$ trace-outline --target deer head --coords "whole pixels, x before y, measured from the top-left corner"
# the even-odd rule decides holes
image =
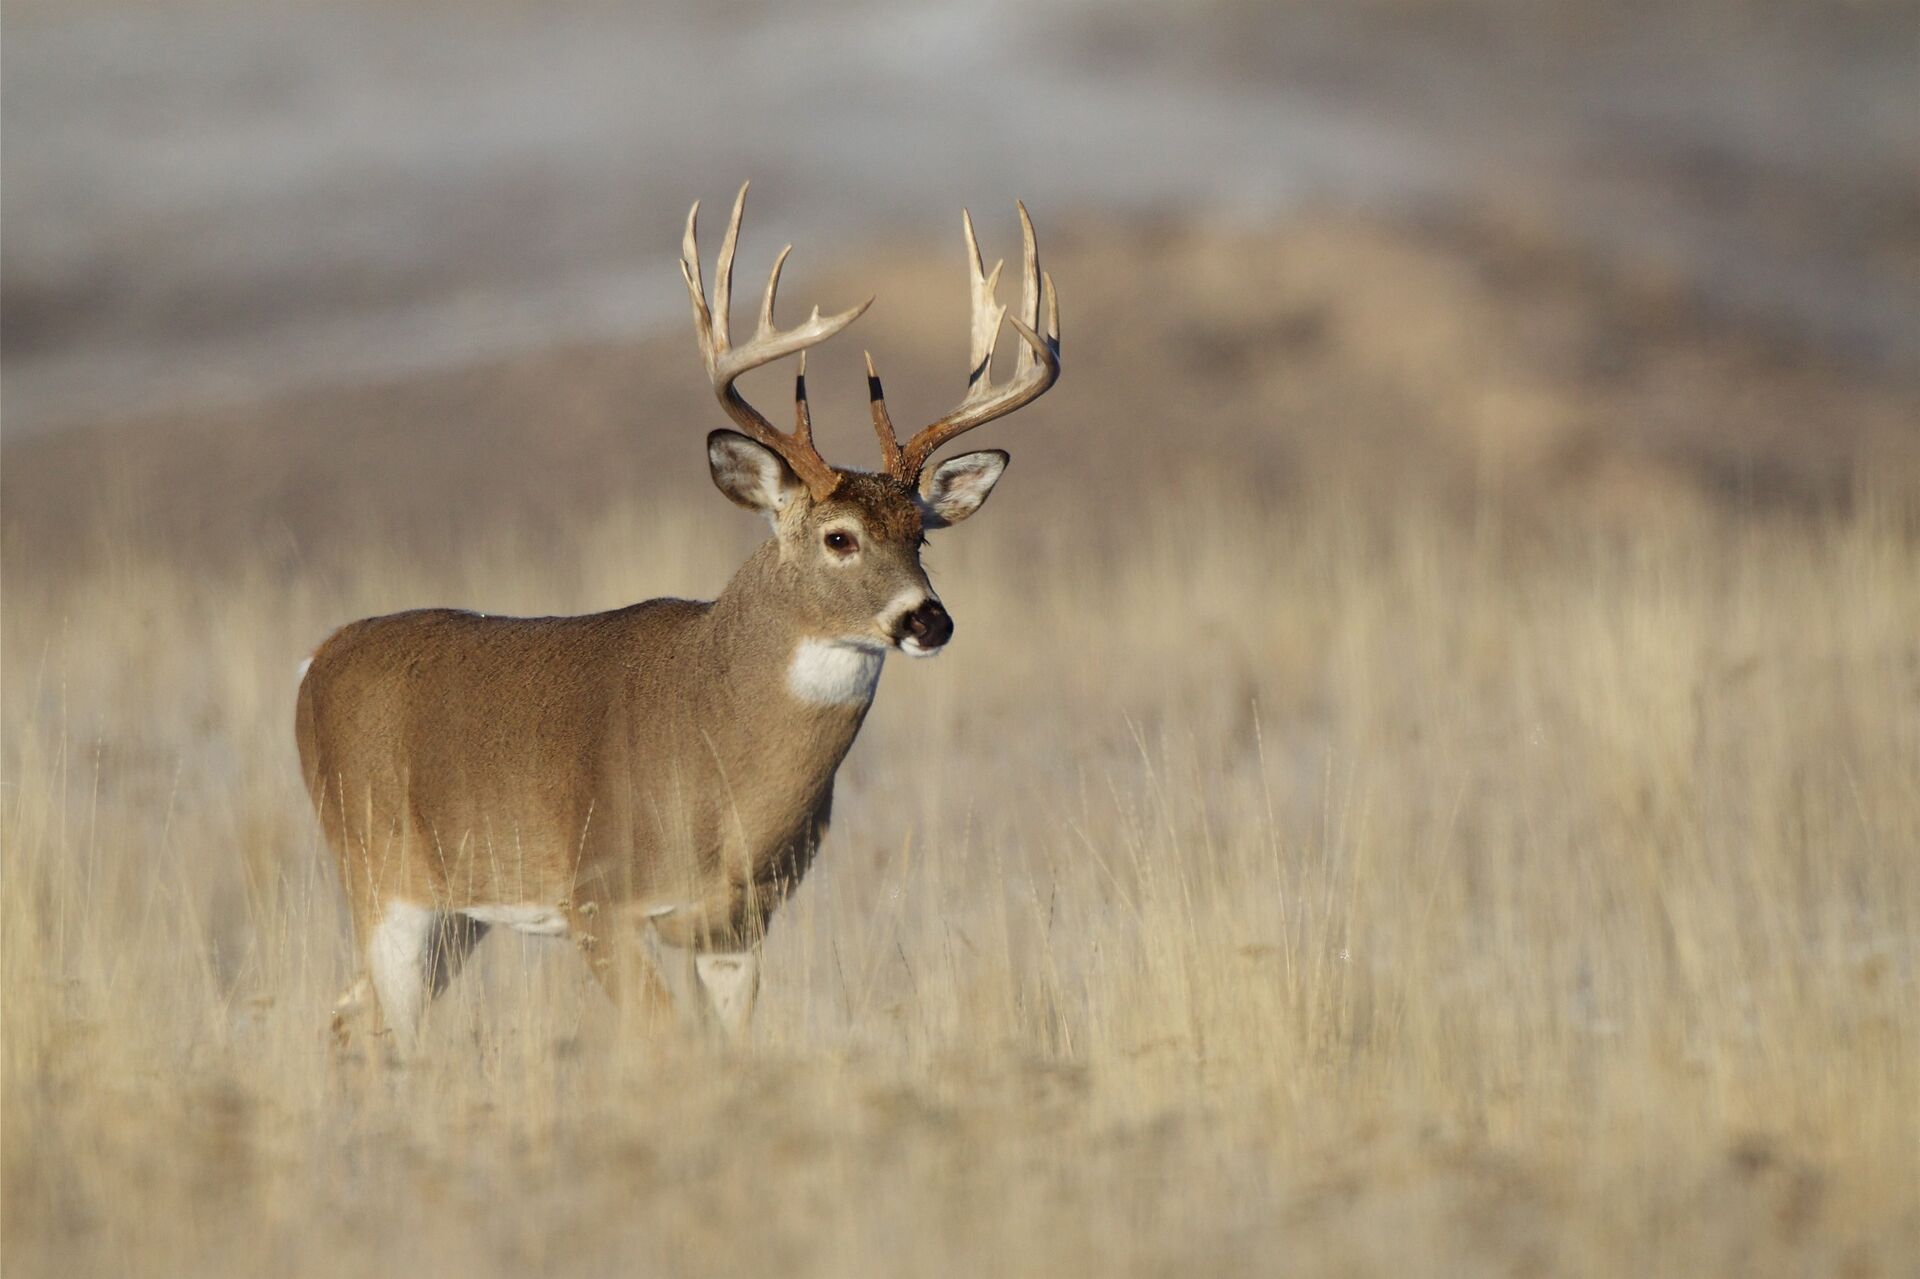
[[[696,248],[697,202],[688,216],[681,264],[692,301],[696,333],[715,395],[740,430],[715,430],[707,438],[713,482],[731,501],[767,516],[775,532],[787,597],[803,615],[793,620],[823,639],[851,646],[932,656],[946,644],[954,628],[919,563],[925,532],[959,523],[981,507],[1010,459],[1000,449],[965,453],[930,467],[933,454],[958,435],[1030,403],[1052,386],[1059,373],[1058,306],[1051,278],[1040,270],[1032,225],[1023,204],[1018,207],[1024,245],[1023,300],[1011,322],[1023,341],[1012,378],[994,385],[990,366],[1007,311],[995,298],[1002,262],[985,271],[970,217],[963,212],[972,301],[969,389],[955,408],[902,444],[895,434],[870,353],[867,362],[870,410],[883,455],[878,472],[834,467],[815,448],[805,382],[805,350],[846,329],[872,302],[823,318],[816,307],[806,322],[786,331],[774,327],[775,296],[790,244],[776,258],[765,289],[753,338],[736,347],[729,328],[732,271],[747,187],[741,186],[720,250],[710,308]],[[740,395],[735,383],[747,371],[797,353],[794,430],[782,433]]]

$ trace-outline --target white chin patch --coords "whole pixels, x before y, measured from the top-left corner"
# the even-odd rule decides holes
[[[876,641],[865,639],[804,639],[796,645],[787,673],[788,690],[799,700],[816,705],[864,705],[872,701],[887,649]]]
[[[930,658],[938,656],[944,649],[944,645],[937,647],[929,647],[922,644],[916,639],[912,637],[908,637],[901,640],[899,644],[900,651],[914,658]]]

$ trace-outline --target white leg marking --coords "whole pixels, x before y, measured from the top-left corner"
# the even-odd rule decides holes
[[[565,936],[570,931],[565,913],[556,907],[527,903],[477,905],[465,908],[459,912],[472,920],[487,924],[508,927],[524,933],[543,936]]]
[[[796,647],[788,669],[787,682],[789,691],[801,701],[816,705],[864,705],[872,701],[886,651],[877,641],[862,639],[825,640],[804,638]]]
[[[736,1040],[744,1037],[757,995],[760,960],[756,951],[733,953],[699,954],[695,961],[696,975],[707,996],[716,1018],[729,1037]]]
[[[368,966],[382,1013],[402,1048],[414,1045],[425,1004],[429,945],[438,920],[435,912],[413,902],[389,901],[368,945]]]

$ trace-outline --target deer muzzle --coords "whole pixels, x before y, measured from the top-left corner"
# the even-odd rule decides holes
[[[916,607],[902,615],[895,628],[894,639],[902,651],[917,657],[930,656],[938,652],[951,638],[954,628],[951,618],[938,599],[929,597]]]

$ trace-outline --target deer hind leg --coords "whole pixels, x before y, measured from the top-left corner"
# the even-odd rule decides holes
[[[381,1015],[402,1052],[417,1046],[420,1022],[429,1003],[443,991],[486,932],[487,925],[463,915],[443,912],[412,902],[389,900],[367,942],[368,975]],[[358,982],[342,1000],[351,999],[361,987]]]

